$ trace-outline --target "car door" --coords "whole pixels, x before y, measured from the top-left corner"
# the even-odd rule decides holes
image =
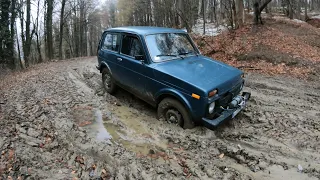
[[[113,78],[117,81],[119,81],[119,76],[120,78],[119,71],[119,70],[117,58],[119,58],[120,42],[121,42],[120,37],[121,39],[121,34],[119,33],[111,32],[107,32],[103,34],[103,37],[101,42],[100,49],[98,52],[98,55],[99,63],[106,62],[109,67]]]
[[[121,48],[120,52],[119,57],[117,60],[120,68],[121,68],[120,77],[121,84],[123,84],[127,90],[144,99],[143,97],[145,93],[145,85],[146,77],[144,73],[146,67],[144,63],[142,61],[138,60],[135,59],[135,56],[139,55],[145,57],[145,53],[140,39],[138,36],[131,34],[123,34],[122,37]]]

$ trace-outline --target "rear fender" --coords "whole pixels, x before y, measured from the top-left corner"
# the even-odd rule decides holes
[[[106,62],[102,61],[99,68],[100,69],[100,73],[102,73],[103,68],[107,68],[111,75],[112,75],[112,72],[109,66]]]

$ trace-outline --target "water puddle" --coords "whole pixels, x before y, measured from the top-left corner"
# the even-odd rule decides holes
[[[107,131],[111,134],[113,143],[119,143],[129,150],[143,155],[152,154],[158,152],[164,152],[167,147],[167,141],[162,139],[157,135],[153,133],[151,129],[150,129],[143,123],[145,119],[150,118],[140,113],[134,109],[124,106],[118,106],[113,112],[116,117],[118,117],[118,124],[114,123],[109,120],[104,121],[104,126]]]
[[[96,138],[98,139],[96,140],[103,141],[108,141],[106,142],[110,143],[110,139],[112,139],[112,136],[110,134],[104,127],[102,119],[102,112],[100,110],[96,110],[95,113],[95,117],[96,121],[92,126],[93,129],[96,129],[97,133]]]
[[[155,133],[151,128],[146,125],[146,120],[154,121],[154,123],[158,123],[156,119],[152,119],[152,117],[142,114],[138,110],[124,106],[114,106],[110,108],[101,109],[96,109],[91,105],[85,104],[81,104],[83,105],[78,105],[73,108],[72,111],[75,123],[79,126],[87,129],[87,132],[90,137],[95,137],[99,141],[104,143],[113,144],[120,144],[128,150],[144,156],[151,154],[155,154],[160,152],[164,152],[168,147],[168,142]]]

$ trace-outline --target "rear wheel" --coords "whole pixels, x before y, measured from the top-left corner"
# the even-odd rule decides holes
[[[116,84],[115,84],[113,79],[108,69],[106,68],[105,67],[102,71],[102,78],[103,86],[106,92],[108,92],[110,94],[114,94],[116,90]]]
[[[172,98],[165,98],[159,103],[158,108],[158,117],[161,119],[163,119],[170,123],[181,126],[182,128],[186,129],[190,129],[194,127],[195,126],[193,121],[192,121],[191,117],[185,107],[178,101]]]

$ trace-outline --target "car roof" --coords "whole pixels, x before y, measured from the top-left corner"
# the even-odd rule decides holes
[[[107,29],[106,31],[111,32],[126,32],[136,34],[145,35],[149,34],[166,33],[186,33],[186,31],[179,29],[169,28],[161,27],[143,26],[129,26],[125,27],[120,27]]]

